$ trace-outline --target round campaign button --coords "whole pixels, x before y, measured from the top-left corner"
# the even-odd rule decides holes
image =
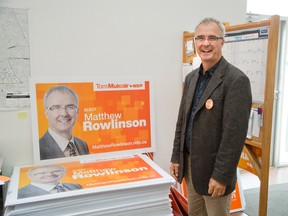
[[[205,105],[208,110],[212,109],[213,107],[213,100],[211,99],[209,99],[207,100]]]

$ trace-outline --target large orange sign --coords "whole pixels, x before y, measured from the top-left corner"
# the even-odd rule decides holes
[[[42,160],[40,156],[39,140],[48,130],[49,124],[47,116],[47,112],[52,112],[50,107],[45,107],[44,102],[44,94],[51,88],[57,86],[67,86],[75,91],[79,99],[77,120],[73,129],[73,136],[78,138],[87,143],[89,150],[89,156],[94,155],[109,154],[117,151],[117,156],[121,155],[121,152],[140,150],[135,153],[146,152],[152,152],[154,148],[153,113],[153,100],[150,99],[153,95],[151,86],[152,84],[150,79],[138,78],[95,78],[95,81],[89,79],[89,81],[47,81],[31,80],[31,106],[33,122],[33,131],[34,157],[36,163]],[[67,104],[60,104],[62,109],[67,109]],[[60,108],[57,108],[59,113],[61,112]]]

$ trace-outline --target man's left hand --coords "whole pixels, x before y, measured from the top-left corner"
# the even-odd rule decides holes
[[[226,185],[223,184],[219,182],[212,178],[210,178],[208,188],[208,193],[211,194],[211,197],[219,197],[224,195],[226,190]]]

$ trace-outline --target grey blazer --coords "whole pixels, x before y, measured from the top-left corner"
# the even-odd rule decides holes
[[[40,188],[33,185],[29,184],[18,190],[18,199],[27,198],[29,197],[38,196],[50,194],[50,193]],[[82,186],[78,184],[64,183],[61,184],[67,189],[70,190],[75,190],[82,189]]]
[[[40,154],[40,158],[41,160],[57,158],[65,157],[64,153],[62,151],[56,142],[53,138],[48,131],[47,131],[42,138],[40,138],[39,142]],[[80,139],[76,137],[74,137],[75,146],[77,147],[77,151],[78,150],[80,155],[84,155],[89,154],[89,151],[87,143]]]
[[[204,195],[208,195],[208,184],[211,177],[227,186],[225,195],[230,194],[235,189],[235,185],[237,178],[236,171],[247,133],[249,116],[252,103],[252,98],[249,78],[241,71],[229,63],[222,57],[220,62],[204,92],[198,104],[193,122],[190,144],[191,169],[193,185],[198,194]],[[171,160],[172,163],[179,163],[179,176],[178,181],[181,182],[184,175],[184,146],[185,134],[193,98],[199,75],[199,67],[186,76],[183,94],[181,101],[175,133],[174,145]],[[213,107],[209,110],[205,104],[208,99],[213,99]]]

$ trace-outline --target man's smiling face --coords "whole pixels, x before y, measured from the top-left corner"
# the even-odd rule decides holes
[[[210,22],[212,23],[208,23],[202,24],[200,25],[195,32],[195,36],[204,36],[206,40],[202,41],[195,41],[195,47],[198,54],[202,61],[203,66],[205,71],[211,67],[220,60],[220,59],[222,55],[222,48],[224,44],[224,40],[223,39],[219,39],[215,41],[210,41],[207,39],[210,35],[211,36],[221,37],[221,31],[216,23]]]
[[[29,177],[32,181],[33,182],[38,183],[55,184],[59,182],[61,178],[65,175],[65,170],[64,168],[55,166],[56,167],[50,166],[46,166],[48,167],[40,167],[31,171],[31,173],[29,173]]]
[[[48,120],[49,128],[53,130],[56,133],[69,140],[71,137],[73,128],[78,116],[78,108],[72,109],[68,108],[72,106],[77,107],[77,103],[75,98],[71,93],[67,91],[63,92],[59,91],[54,91],[49,94],[49,95],[47,99],[47,107],[45,112]],[[60,107],[62,108],[58,109],[53,110],[54,107]]]

